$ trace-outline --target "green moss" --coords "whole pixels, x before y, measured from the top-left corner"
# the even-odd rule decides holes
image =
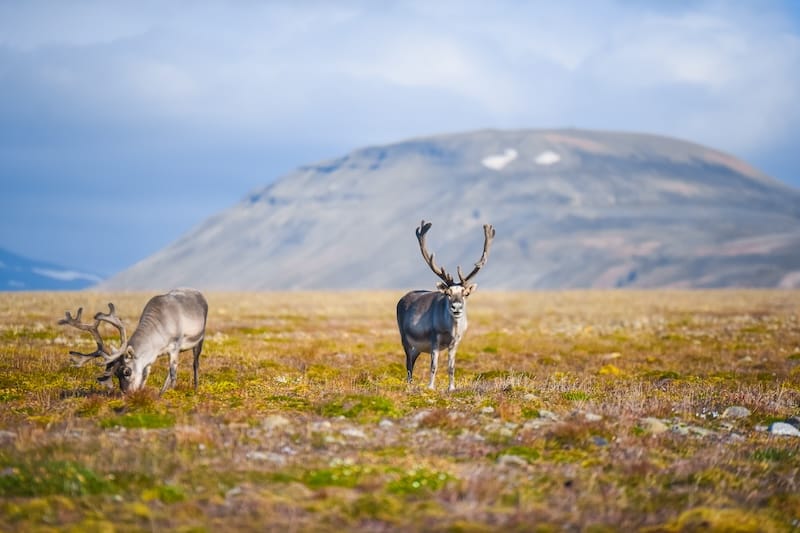
[[[515,378],[518,379],[530,379],[533,377],[531,373],[527,372],[521,372],[505,370],[492,370],[479,373],[474,377],[474,381],[506,380]]]
[[[0,331],[0,342],[8,343],[22,340],[26,341],[41,340],[52,340],[59,336],[60,332],[58,330],[44,329],[16,328]]]
[[[323,403],[318,407],[318,412],[323,416],[330,417],[343,416],[347,418],[356,418],[366,420],[374,420],[379,418],[396,416],[399,414],[392,401],[388,398],[380,396],[364,395],[345,395],[333,399]]]
[[[312,405],[305,397],[297,395],[298,396],[280,395],[274,395],[267,398],[268,403],[273,404],[279,408],[300,411],[306,411],[311,409]]]
[[[789,461],[797,456],[797,451],[792,449],[785,449],[770,447],[760,450],[755,450],[752,454],[752,458],[758,461],[779,462]]]
[[[173,485],[161,485],[151,488],[145,489],[142,493],[142,500],[146,502],[156,500],[166,504],[171,504],[180,502],[186,499],[185,493],[181,487]]]
[[[80,496],[90,494],[99,494],[113,491],[116,487],[113,482],[98,474],[82,464],[71,461],[58,461],[44,460],[31,463],[8,465],[4,468],[4,473],[0,478],[0,494],[7,497],[12,496],[38,496],[55,495]]]
[[[13,387],[5,387],[0,389],[0,403],[4,403],[20,399],[22,396],[22,391],[17,388]]]
[[[308,486],[314,488],[318,488],[328,486],[355,487],[364,476],[373,472],[372,467],[343,463],[339,463],[327,468],[312,470],[305,472],[302,476],[302,482]]]
[[[403,517],[404,505],[398,498],[387,495],[381,494],[368,493],[357,498],[348,508],[348,513],[351,517],[362,520],[364,519],[379,520],[391,524],[396,523]]]
[[[174,427],[175,423],[175,417],[170,414],[140,412],[135,413],[130,413],[105,419],[99,425],[104,428],[123,427],[129,429],[139,428],[154,429]]]
[[[333,367],[322,365],[311,365],[305,369],[305,377],[309,383],[316,384],[323,384],[337,378],[341,375],[341,370]]]
[[[759,532],[768,533],[782,530],[773,521],[761,514],[738,509],[724,508],[720,509],[705,507],[698,507],[683,512],[676,521],[667,526],[667,531],[683,532],[688,531],[703,531],[740,533]]]
[[[449,474],[445,472],[429,470],[424,468],[419,468],[408,471],[398,478],[388,483],[386,488],[390,493],[399,494],[417,494],[434,492],[442,488],[446,483],[454,478]]]
[[[569,401],[585,401],[590,399],[590,394],[584,391],[572,390],[574,391],[567,391],[562,394],[562,398]]]

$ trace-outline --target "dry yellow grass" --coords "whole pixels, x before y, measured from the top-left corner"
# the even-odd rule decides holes
[[[762,428],[800,413],[800,293],[787,291],[701,291],[504,293],[479,291],[470,300],[470,327],[458,353],[455,393],[446,393],[446,372],[438,375],[436,392],[425,390],[428,356],[418,360],[414,384],[408,387],[393,309],[401,292],[207,294],[211,307],[197,393],[191,388],[191,355],[182,355],[177,389],[155,396],[166,374],[166,361],[159,361],[145,390],[126,398],[95,385],[99,367],[70,368],[68,350],[93,350],[90,337],[56,324],[66,311],[82,306],[92,314],[112,300],[131,331],[149,294],[41,293],[0,293],[0,529],[80,530],[332,530],[628,530],[668,531],[701,530],[783,531],[798,526],[800,518],[800,438],[772,436]],[[730,406],[746,407],[750,416],[724,420],[720,414]],[[656,434],[643,419],[657,419],[669,430]]]

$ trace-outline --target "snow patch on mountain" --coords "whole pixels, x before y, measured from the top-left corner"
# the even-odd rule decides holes
[[[496,154],[488,156],[482,159],[482,164],[486,167],[497,171],[501,170],[518,157],[518,153],[515,149],[509,148],[504,150],[504,154]]]
[[[556,153],[548,150],[541,153],[535,158],[535,162],[540,165],[547,166],[552,165],[561,161],[561,156]]]

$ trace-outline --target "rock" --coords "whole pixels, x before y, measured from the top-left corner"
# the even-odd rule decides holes
[[[262,427],[267,430],[272,430],[280,428],[289,425],[291,421],[280,415],[274,414],[266,417],[262,422]]]
[[[658,419],[653,417],[646,417],[639,420],[639,424],[642,429],[647,433],[652,434],[659,434],[668,431],[669,427],[665,423]]]
[[[698,426],[691,425],[686,428],[689,434],[693,434],[702,437],[704,437],[717,434],[712,430]]]
[[[539,419],[532,419],[525,422],[522,427],[523,430],[536,430],[541,428],[545,426],[551,425],[554,421],[547,419],[537,418]]]
[[[524,458],[514,455],[506,454],[508,455],[501,455],[497,460],[498,464],[505,466],[526,467],[528,463]]]
[[[558,421],[561,419],[554,412],[547,410],[543,409],[539,410],[539,418],[543,419],[547,419],[553,421]]]
[[[481,413],[484,414],[493,414],[495,411],[494,407],[490,406],[486,406],[481,409]]]
[[[746,418],[751,415],[751,411],[743,406],[732,406],[725,409],[722,414],[722,418],[731,419],[731,418],[735,419]]]
[[[788,418],[785,422],[795,427],[796,428],[800,429],[800,416],[793,416]]]
[[[800,437],[800,429],[788,423],[784,422],[773,422],[769,427],[769,433],[776,435],[793,436]]]
[[[603,419],[602,415],[600,415],[593,413],[588,412],[584,413],[584,419],[588,422],[597,422],[602,420]]]
[[[9,431],[5,430],[0,430],[0,440],[13,440],[17,438],[17,436],[16,432]]]
[[[604,446],[608,445],[608,441],[604,437],[594,435],[596,436],[592,436],[592,440],[595,445],[600,446]]]
[[[246,454],[247,459],[258,461],[266,461],[281,465],[286,464],[286,459],[283,455],[271,452],[251,451]]]
[[[390,428],[394,427],[395,423],[388,419],[383,418],[379,423],[379,427],[384,428]]]
[[[320,432],[328,431],[332,428],[332,424],[329,421],[326,420],[318,422],[313,422],[310,426],[311,431]]]
[[[352,427],[348,427],[350,428],[345,428],[340,431],[341,435],[353,439],[366,439],[368,438],[365,432],[358,428]]]
[[[408,420],[407,425],[412,428],[416,428],[432,411],[427,409],[423,409],[411,416]]]

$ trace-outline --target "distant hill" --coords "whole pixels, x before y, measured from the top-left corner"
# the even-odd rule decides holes
[[[95,284],[101,281],[101,277],[89,273],[81,272],[58,265],[26,258],[4,250],[0,248],[0,291],[58,290],[79,290]]]
[[[454,272],[457,264],[468,267],[480,256],[483,223],[492,222],[498,232],[487,266],[475,279],[481,286],[497,289],[620,287],[800,287],[800,192],[769,177],[730,155],[677,139],[650,135],[565,129],[557,130],[481,131],[423,138],[357,150],[340,158],[305,166],[246,196],[238,205],[216,214],[171,245],[101,284],[106,289],[162,289],[185,284],[210,289],[431,288],[436,280],[420,256],[414,230],[422,218],[434,222],[427,240],[439,263]]]

